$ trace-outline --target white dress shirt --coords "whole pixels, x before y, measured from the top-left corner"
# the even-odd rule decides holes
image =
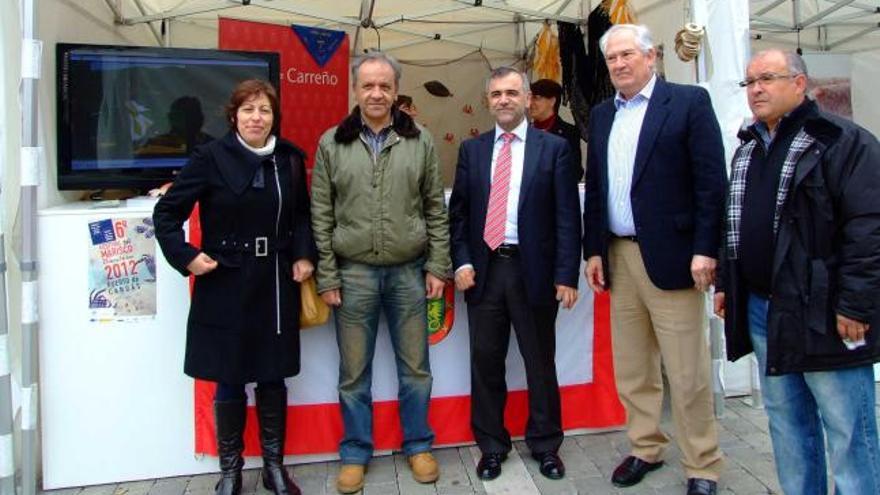
[[[510,132],[516,136],[511,143],[511,174],[508,193],[504,244],[518,244],[518,212],[519,196],[521,187],[524,163],[525,143],[527,135],[528,121],[524,118],[520,124]],[[495,136],[491,161],[490,178],[494,178],[494,173],[498,156],[504,141],[501,135],[507,132],[496,124],[495,129]],[[456,273],[465,268],[473,268],[473,264],[467,263],[455,268]],[[480,242],[485,242],[482,238]]]
[[[510,132],[516,136],[511,143],[511,173],[508,194],[504,244],[518,244],[518,204],[523,172],[525,146],[528,124],[527,119],[524,118],[520,124]],[[499,153],[504,143],[501,135],[507,132],[496,124],[495,131],[495,137],[492,156],[490,177],[494,180],[494,174]]]
[[[608,199],[609,229],[614,235],[625,236],[636,235],[630,197],[634,167],[640,133],[647,108],[658,77],[654,75],[638,94],[627,100],[618,92],[614,100],[616,111],[609,137],[607,163],[608,161]]]

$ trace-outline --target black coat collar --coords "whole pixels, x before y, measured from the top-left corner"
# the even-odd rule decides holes
[[[349,144],[359,138],[363,124],[361,118],[359,107],[355,106],[351,113],[340,123],[335,132],[334,139],[337,143]],[[411,138],[420,136],[420,131],[411,117],[407,114],[398,110],[395,104],[392,108],[392,127],[396,134],[403,138]]]
[[[276,145],[274,153],[268,156],[259,156],[244,147],[239,141],[235,132],[230,130],[223,138],[208,145],[214,158],[218,169],[224,181],[236,195],[242,194],[252,182],[261,164],[270,160],[275,156],[294,156],[304,161],[305,153],[293,144],[280,138],[276,138]]]

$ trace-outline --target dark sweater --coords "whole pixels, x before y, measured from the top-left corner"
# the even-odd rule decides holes
[[[809,117],[816,115],[818,106],[812,101],[806,98],[803,103],[781,120],[778,125],[776,134],[767,149],[757,123],[749,128],[759,144],[754,149],[748,171],[740,228],[741,232],[739,263],[739,269],[749,291],[766,297],[771,293],[772,283],[772,254],[775,248],[775,236],[773,232],[773,224],[777,192],[783,164],[794,137]]]

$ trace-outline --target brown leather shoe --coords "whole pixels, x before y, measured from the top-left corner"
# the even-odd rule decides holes
[[[336,486],[338,491],[343,494],[350,494],[358,492],[363,488],[364,484],[365,466],[357,464],[345,464],[341,466],[337,479]]]
[[[409,457],[408,461],[412,471],[413,477],[418,483],[433,483],[439,478],[439,469],[438,464],[433,455],[429,452],[422,452]]]

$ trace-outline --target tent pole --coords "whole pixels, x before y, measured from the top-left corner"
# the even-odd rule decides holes
[[[6,275],[7,269],[3,234],[0,231],[0,493],[15,493],[13,434],[13,420],[12,407],[10,358],[8,346],[8,315],[6,301],[7,294],[6,287]],[[5,463],[2,459],[6,459]]]
[[[22,338],[21,374],[22,378],[21,411],[21,495],[35,495],[37,491],[37,414],[38,410],[37,365],[38,347],[37,286],[38,276],[36,258],[37,249],[36,233],[37,192],[39,159],[25,159],[26,155],[40,157],[38,137],[38,81],[42,56],[40,43],[37,39],[37,0],[21,0],[22,12],[22,42],[31,46],[30,60],[22,60],[22,74],[20,94],[22,109],[22,172],[20,201],[22,246],[20,265],[22,280],[21,292],[22,296],[21,326]]]

